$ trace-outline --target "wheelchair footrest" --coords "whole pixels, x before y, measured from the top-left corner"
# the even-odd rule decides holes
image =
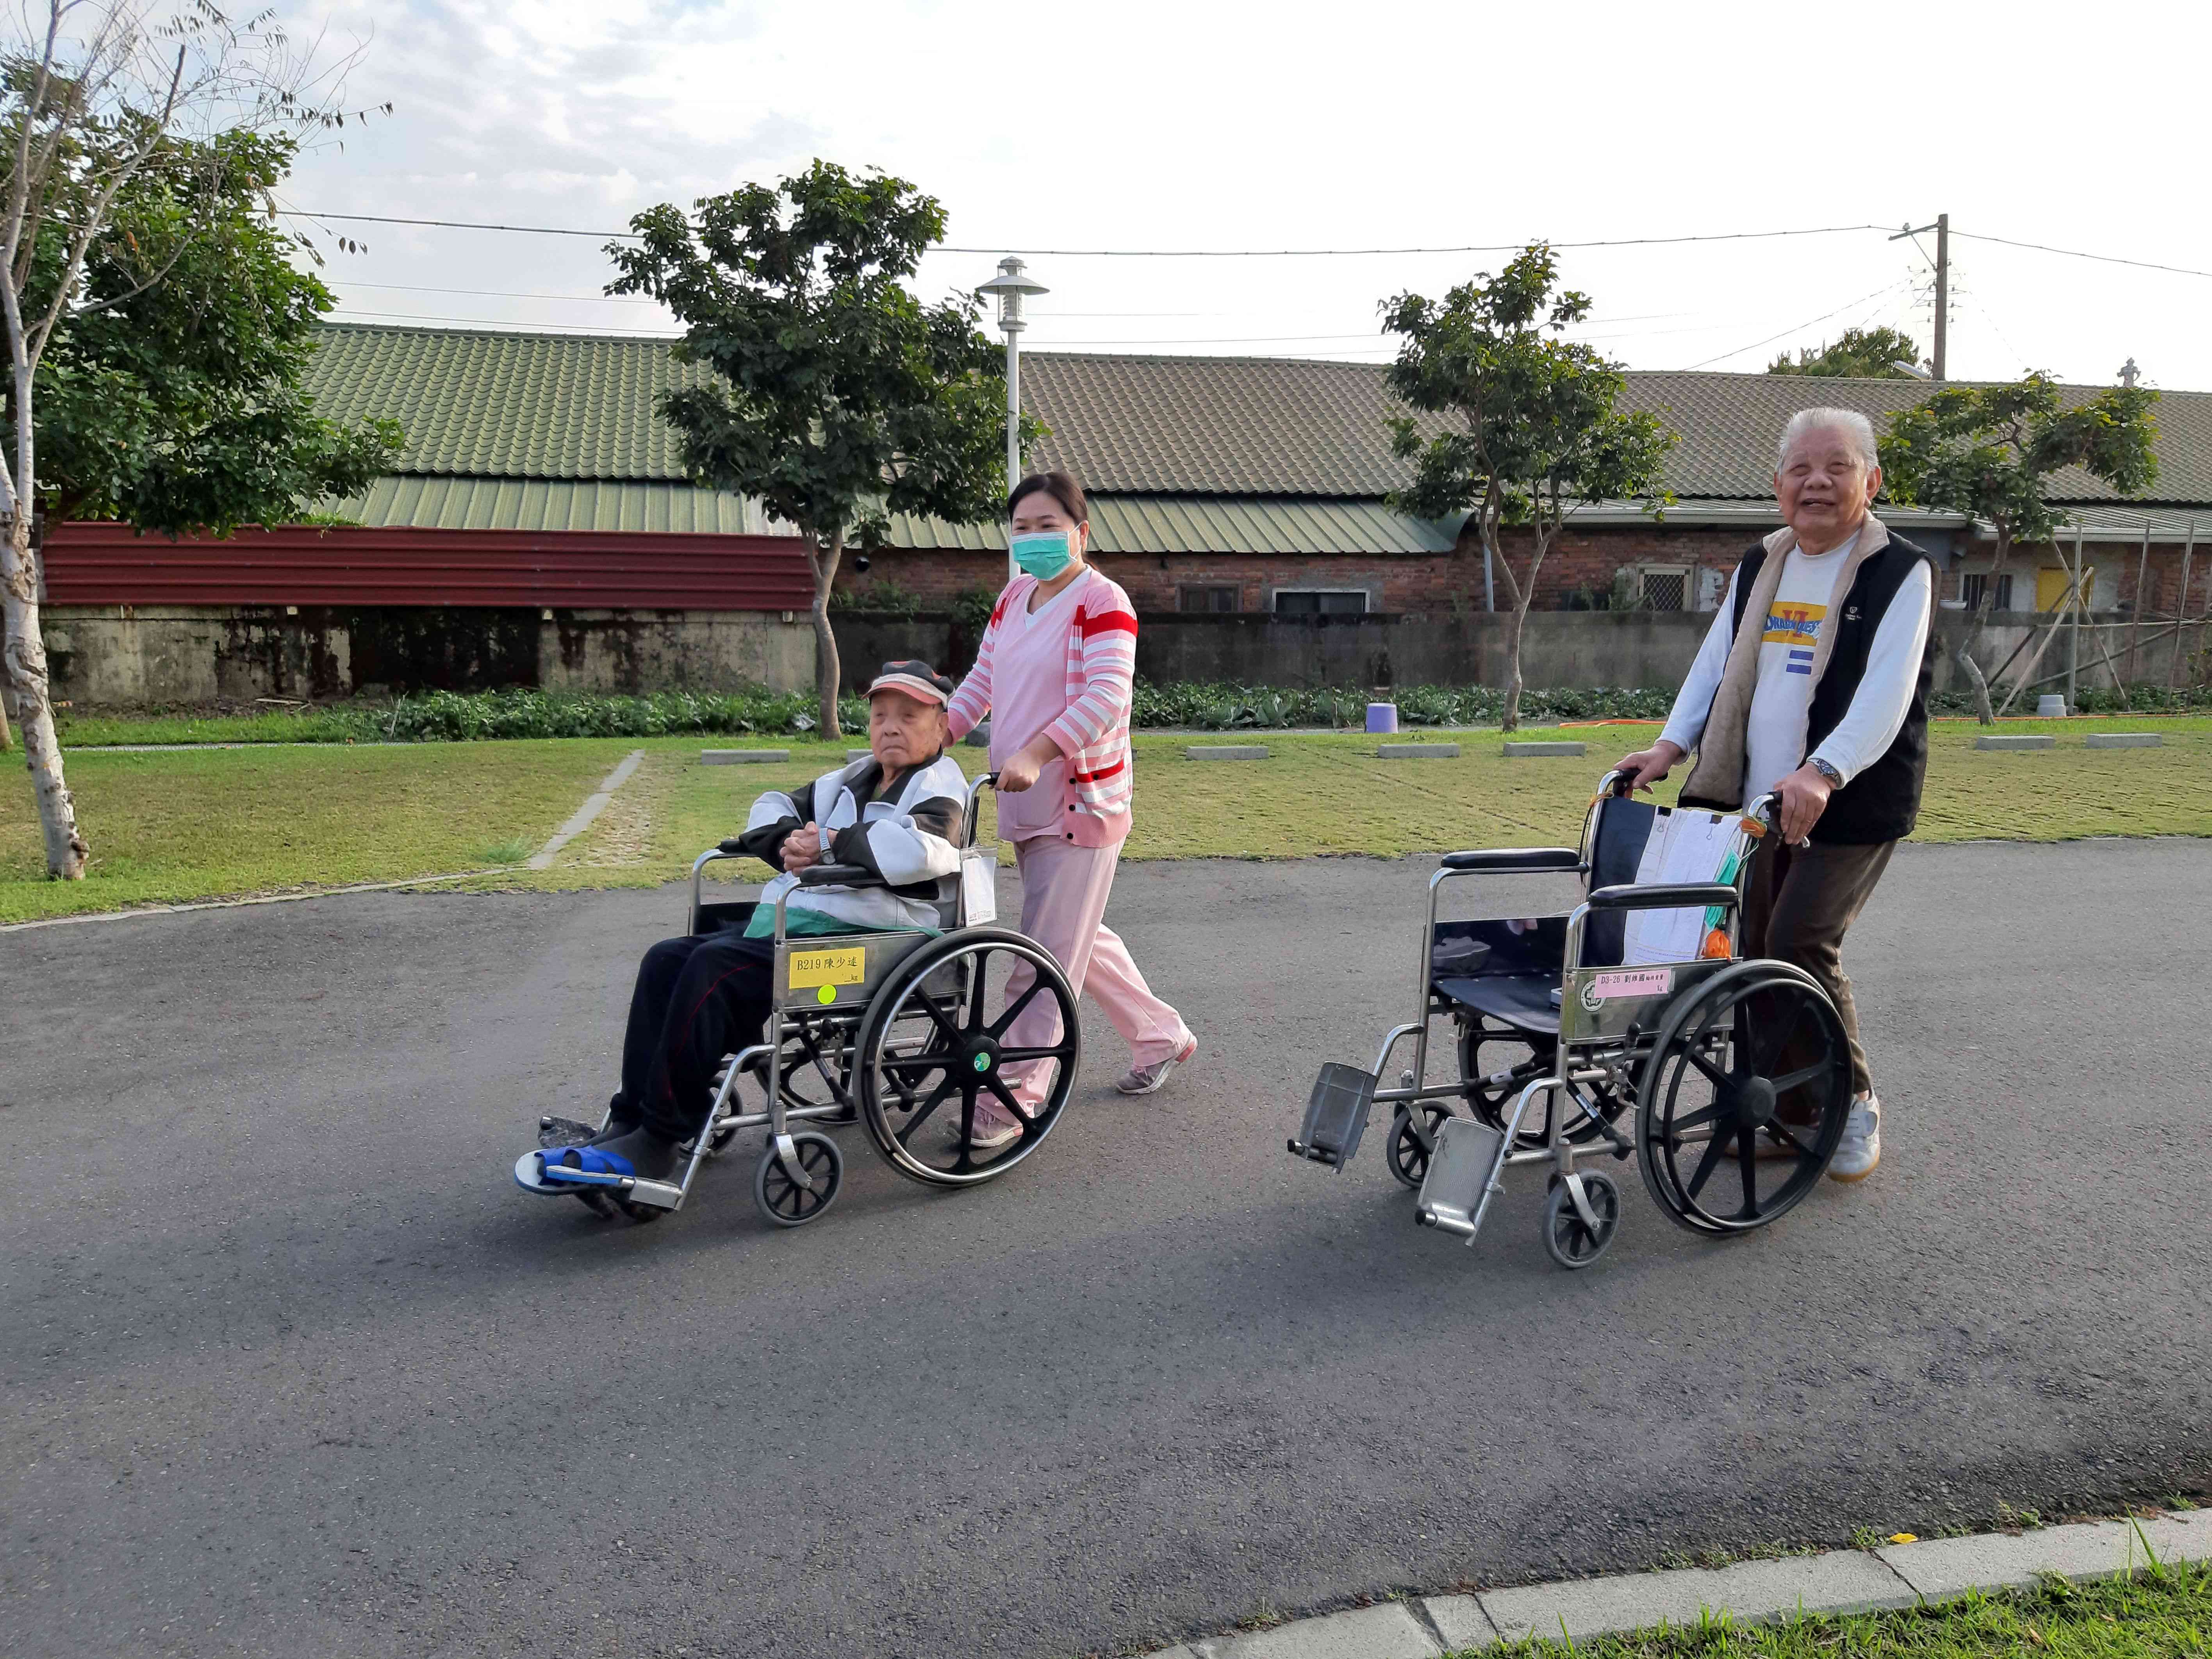
[[[635,1180],[623,1195],[632,1202],[662,1209],[672,1210],[679,1206],[684,1196],[684,1188],[682,1185],[640,1178]]]
[[[1507,1138],[1502,1130],[1468,1117],[1452,1116],[1442,1124],[1416,1203],[1416,1222],[1472,1240],[1479,1230],[1489,1197],[1499,1180],[1507,1148]]]
[[[1374,1073],[1346,1064],[1324,1064],[1314,1085],[1300,1133],[1288,1141],[1288,1149],[1296,1155],[1340,1170],[1351,1160],[1364,1133],[1379,1080]]]

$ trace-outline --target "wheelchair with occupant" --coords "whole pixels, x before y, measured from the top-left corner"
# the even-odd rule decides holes
[[[1631,798],[1624,775],[1607,773],[1585,817],[1580,847],[1476,850],[1447,854],[1429,881],[1413,1018],[1386,1034],[1371,1068],[1324,1065],[1291,1152],[1340,1171],[1353,1158],[1376,1104],[1392,1109],[1384,1159],[1397,1181],[1418,1190],[1415,1221],[1474,1242],[1510,1167],[1549,1166],[1541,1241],[1562,1267],[1587,1268],[1614,1242],[1621,1215],[1620,1187],[1598,1164],[1635,1157],[1649,1194],[1672,1221],[1699,1235],[1725,1238],[1762,1228],[1796,1206],[1819,1182],[1844,1133],[1851,1092],[1850,1049],[1836,1006],[1812,977],[1783,962],[1741,956],[1740,924],[1753,859],[1778,830],[1771,796],[1741,814],[1708,815],[1725,854],[1705,881],[1638,881],[1668,809]],[[1520,878],[1540,873],[1580,878],[1587,890],[1571,910],[1547,915],[1439,921],[1442,890],[1469,877]],[[1439,1027],[1449,1035],[1449,1081],[1430,1081],[1431,1048]],[[1389,1089],[1380,1086],[1395,1052],[1410,1041],[1413,1060]]]
[[[939,929],[791,936],[786,930],[790,888],[775,899],[770,1012],[760,1042],[724,1057],[677,1181],[565,1168],[562,1155],[587,1144],[606,1126],[550,1116],[539,1121],[539,1146],[516,1161],[514,1181],[531,1193],[576,1197],[594,1211],[647,1223],[683,1206],[706,1164],[726,1154],[744,1130],[767,1131],[754,1163],[753,1196],[765,1221],[792,1228],[818,1219],[842,1191],[845,1155],[830,1129],[860,1125],[878,1152],[902,1175],[927,1186],[961,1188],[998,1178],[1027,1159],[1053,1131],[1073,1090],[1081,1051],[1076,996],[1053,955],[1022,933],[995,926],[997,846],[978,847],[975,811],[989,774],[969,784],[957,871],[938,887]],[[687,930],[694,937],[748,926],[759,902],[707,902],[702,882],[709,864],[745,855],[735,839],[702,854],[693,863]],[[1008,1042],[1009,1027],[1041,997],[1057,1007],[1060,1035],[1053,1043],[1018,1047]],[[972,1144],[977,1103],[987,1094],[1017,1120],[1018,1133],[985,1152]],[[797,887],[880,887],[882,879],[857,866],[820,863],[799,872]],[[1052,1068],[1037,1103],[1024,1104],[1015,1084],[1030,1067]],[[956,1133],[942,1138],[923,1133],[957,1119]]]

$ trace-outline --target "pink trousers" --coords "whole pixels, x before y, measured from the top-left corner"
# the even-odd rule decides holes
[[[1024,890],[1020,931],[1053,952],[1079,998],[1087,991],[1132,1048],[1133,1065],[1142,1066],[1179,1054],[1193,1040],[1177,1011],[1154,995],[1120,937],[1102,923],[1118,860],[1120,847],[1087,848],[1042,836],[1014,842]],[[1007,1047],[1047,1047],[1059,1040],[1060,1025],[1056,1006],[1040,997],[1010,1025],[1006,1040]],[[1027,1105],[1042,1098],[1051,1081],[1048,1064],[1029,1066],[1016,1092]],[[1008,977],[1006,994],[1009,1006],[1034,983],[1034,974],[1018,967]]]

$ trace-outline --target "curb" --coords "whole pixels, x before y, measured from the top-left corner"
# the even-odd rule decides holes
[[[1534,1637],[1577,1640],[1666,1625],[1679,1627],[1723,1613],[1744,1624],[1775,1622],[1801,1614],[1840,1614],[1908,1607],[1981,1590],[2025,1589],[2051,1574],[2076,1581],[2116,1577],[2157,1561],[2212,1561],[2212,1508],[2136,1521],[2100,1521],[2051,1527],[2019,1534],[1990,1534],[1737,1563],[1726,1567],[1631,1573],[1459,1595],[1409,1598],[1294,1621],[1259,1632],[1194,1641],[1160,1650],[1147,1659],[1427,1659]]]

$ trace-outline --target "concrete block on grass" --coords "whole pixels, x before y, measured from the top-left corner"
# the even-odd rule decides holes
[[[1583,757],[1587,744],[1579,741],[1509,741],[1504,744],[1504,755],[1508,757]]]
[[[2092,732],[2086,737],[2087,746],[2093,749],[2116,749],[2162,746],[2162,734],[2158,732]]]
[[[1573,1639],[1630,1631],[1659,1624],[1695,1625],[1705,1610],[1728,1613],[1739,1622],[1767,1622],[1792,1617],[1798,1612],[1860,1612],[1912,1606],[1917,1599],[1912,1590],[1881,1563],[1863,1552],[1845,1550],[1810,1556],[1739,1563],[1719,1570],[1693,1569],[1564,1583],[1482,1593],[1480,1600],[1502,1638],[1510,1641],[1533,1635],[1558,1640],[1563,1629]]]
[[[1267,746],[1261,744],[1242,745],[1186,745],[1184,751],[1187,759],[1194,761],[1238,761],[1261,760],[1268,757],[1270,752]]]
[[[2015,1535],[1996,1534],[1882,1547],[1875,1553],[1921,1595],[1933,1601],[1955,1596],[1974,1589],[2032,1587],[2047,1573],[2077,1580],[2109,1577],[2148,1567],[2154,1554],[2160,1560],[2212,1556],[2212,1522],[2191,1522],[2190,1516],[2212,1513],[2195,1510],[2189,1515],[2135,1522],[2105,1521],[2047,1528]]]
[[[1974,747],[1978,750],[2017,751],[2048,750],[2056,746],[2056,737],[2050,734],[1997,734],[1984,733],[1977,736]]]
[[[1436,1659],[1443,1650],[1408,1608],[1401,1603],[1384,1603],[1291,1624],[1208,1644],[1215,1659]]]
[[[768,750],[705,750],[701,752],[702,763],[708,765],[725,765],[786,763],[790,759],[790,751],[787,749]]]
[[[1434,758],[1457,758],[1462,754],[1462,745],[1455,742],[1386,744],[1378,746],[1378,757],[1398,759]]]

